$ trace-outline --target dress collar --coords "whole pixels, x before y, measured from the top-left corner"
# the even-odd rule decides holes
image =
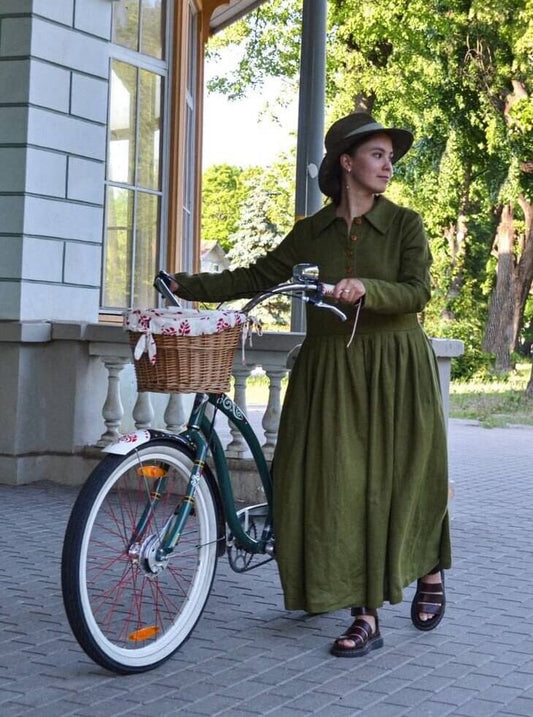
[[[377,198],[372,209],[363,216],[374,228],[382,234],[386,233],[396,214],[399,209],[398,205],[395,204],[382,195]],[[317,236],[336,220],[336,206],[330,201],[324,208],[320,210],[312,217],[313,225]]]

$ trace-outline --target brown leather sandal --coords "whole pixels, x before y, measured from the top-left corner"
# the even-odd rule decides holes
[[[428,631],[434,629],[441,621],[444,615],[446,603],[444,584],[444,572],[440,570],[441,582],[432,584],[425,582],[420,578],[417,582],[417,589],[411,605],[411,618],[414,626],[421,631]],[[427,619],[423,620],[419,617],[422,612],[432,616]]]
[[[357,618],[355,620],[345,633],[336,639],[330,651],[334,655],[338,657],[357,657],[366,655],[372,650],[382,647],[384,643],[383,639],[380,634],[377,610],[370,609],[363,607],[352,608],[351,614]],[[375,630],[373,631],[369,623],[360,617],[362,615],[368,615],[374,617],[376,622]],[[348,640],[354,643],[353,647],[345,647],[340,644],[343,640]]]

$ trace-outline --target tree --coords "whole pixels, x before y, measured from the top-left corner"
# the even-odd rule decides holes
[[[253,189],[249,194],[243,205],[237,231],[230,238],[232,248],[227,255],[231,263],[231,268],[246,267],[279,244],[285,234],[271,218],[275,204],[273,200],[274,195],[269,185],[269,176],[265,175],[259,183],[254,182]],[[267,326],[288,327],[290,304],[288,297],[275,296],[256,309],[255,313]]]
[[[434,256],[435,300],[424,316],[428,330],[465,339],[468,353],[454,367],[466,376],[483,367],[487,361],[481,346],[494,351],[498,366],[503,366],[520,339],[526,302],[531,286],[531,193],[529,168],[533,159],[532,137],[531,72],[533,0],[369,0],[362,5],[358,0],[329,0],[328,87],[328,120],[357,109],[370,110],[380,121],[411,127],[417,139],[413,152],[399,165],[392,194],[423,213]],[[298,2],[270,0],[232,32],[245,49],[239,70],[243,72],[237,92],[245,92],[247,77],[256,87],[267,71],[294,79],[296,72],[297,42],[287,23],[299,9]],[[286,11],[282,22],[276,22],[282,4]],[[278,36],[283,52],[275,54]],[[220,88],[231,91],[228,79]]]
[[[298,77],[300,53],[299,44],[301,32],[301,0],[270,0],[247,15],[245,19],[230,26],[223,32],[216,35],[210,40],[207,49],[207,58],[212,60],[217,58],[221,49],[228,46],[241,49],[234,70],[222,75],[214,76],[207,85],[209,91],[221,92],[231,99],[241,98],[251,89],[261,87],[266,77],[283,77],[290,83]]]
[[[204,172],[202,182],[202,217],[201,232],[204,239],[217,240],[225,250],[230,249],[229,236],[236,231],[240,215],[240,208],[248,192],[246,181],[251,175],[251,170],[244,170],[239,167],[224,164],[220,165],[213,165]]]

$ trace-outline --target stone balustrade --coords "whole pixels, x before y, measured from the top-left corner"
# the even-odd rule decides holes
[[[172,395],[137,392],[131,350],[127,335],[119,324],[87,324],[76,322],[0,322],[0,370],[6,407],[13,405],[20,393],[25,403],[0,437],[0,482],[15,484],[41,480],[81,484],[102,456],[100,449],[115,440],[121,434],[148,427],[161,428],[177,433],[186,423],[193,395]],[[291,365],[289,358],[294,355],[303,337],[296,333],[266,333],[253,338],[253,346],[247,345],[244,356],[237,350],[233,370],[235,400],[248,415],[259,436],[267,458],[271,458],[276,443],[281,409],[282,381]],[[241,436],[229,426],[217,423],[216,423],[232,469],[240,486],[235,492],[237,498],[259,498],[248,488],[254,469]],[[463,353],[462,341],[433,339],[432,343],[437,355],[444,403],[447,412],[451,359]],[[247,378],[260,366],[268,378],[269,386],[266,407],[247,406]],[[23,385],[16,378],[19,371],[24,375]]]
[[[129,343],[89,340],[89,354],[100,358],[107,372],[107,394],[102,409],[102,417],[105,428],[96,445],[102,447],[116,440],[129,424],[136,429],[155,427],[177,432],[185,425],[190,405],[190,397],[182,394],[168,394],[164,399],[165,405],[161,413],[161,419],[157,420],[153,404],[154,394],[146,392],[136,392],[130,420],[125,411],[123,403],[124,384],[121,389],[121,374],[125,367],[133,362]],[[248,377],[258,368],[262,368],[269,382],[268,399],[261,422],[264,435],[263,449],[267,458],[271,458],[276,444],[281,408],[281,396],[282,380],[288,373],[287,356],[303,339],[302,333],[266,333],[261,336],[254,336],[251,345],[246,345],[243,352],[237,350],[233,367],[234,387],[234,400],[247,413],[246,386]],[[247,454],[246,444],[238,431],[230,427],[231,439],[226,447],[227,457],[239,459]]]
[[[281,410],[281,394],[282,382],[292,365],[303,335],[296,333],[267,333],[253,337],[253,346],[247,346],[244,352],[237,352],[233,368],[234,386],[234,400],[247,414],[247,379],[255,369],[262,368],[268,379],[268,399],[261,422],[264,435],[263,449],[267,458],[271,459],[276,444]],[[107,371],[108,380],[107,395],[101,412],[105,429],[97,443],[100,448],[112,442],[120,435],[125,415],[121,397],[120,374],[126,365],[132,363],[131,352],[128,344],[91,341],[89,345],[90,354],[101,359]],[[163,414],[163,422],[154,422],[155,413],[152,403],[152,393],[140,392],[136,396],[131,416],[135,429],[157,427],[176,432],[184,426],[190,405],[185,395],[171,393],[165,398],[166,404]],[[444,409],[447,417],[451,363],[451,359],[462,354],[463,346],[461,341],[445,339],[430,339],[437,357]],[[226,453],[229,458],[242,459],[247,455],[247,447],[242,435],[230,425],[231,440],[226,446]]]

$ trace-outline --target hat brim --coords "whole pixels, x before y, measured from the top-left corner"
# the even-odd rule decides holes
[[[329,197],[335,196],[340,190],[338,179],[338,161],[341,155],[348,150],[357,142],[376,134],[385,134],[391,138],[393,147],[393,164],[403,157],[412,146],[414,138],[412,134],[407,130],[392,128],[385,128],[377,130],[375,129],[359,132],[346,138],[336,146],[327,152],[322,161],[319,169],[318,178],[319,187],[322,193]]]

